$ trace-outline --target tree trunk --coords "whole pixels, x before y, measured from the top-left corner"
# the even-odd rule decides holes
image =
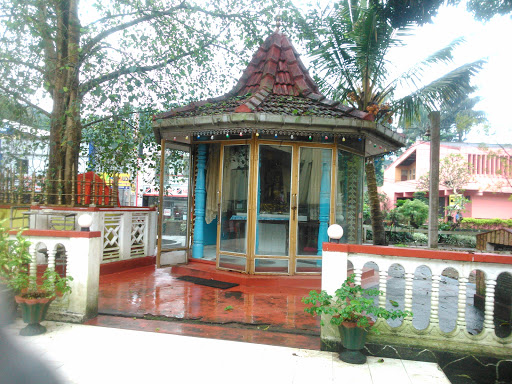
[[[81,134],[80,114],[79,71],[80,26],[78,16],[78,6],[79,0],[66,0],[56,2],[57,29],[56,42],[56,50],[58,54],[53,72],[53,106],[50,133],[50,152],[48,172],[49,203],[56,204],[72,204],[72,182],[77,171]]]
[[[375,169],[373,159],[367,159],[365,168],[368,192],[370,204],[370,211],[372,224],[373,240],[373,245],[386,245],[384,225],[383,220],[378,193],[375,173]]]

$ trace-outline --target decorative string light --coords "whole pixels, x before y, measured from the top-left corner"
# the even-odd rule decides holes
[[[361,137],[358,137],[358,141],[361,141],[362,140]]]
[[[243,135],[242,131],[240,131],[239,136],[242,137]]]
[[[276,134],[275,132],[274,137],[277,138],[278,136],[277,132]]]
[[[211,135],[210,139],[211,138],[212,141],[214,139],[214,135]]]
[[[226,138],[229,138],[230,137],[228,132],[227,134],[226,132]]]
[[[256,133],[256,137],[260,137],[258,136],[260,135],[258,131]]]
[[[189,138],[188,134],[185,138],[187,141]]]
[[[292,134],[290,137],[290,139],[294,140],[292,139],[294,139],[294,135]]]
[[[200,137],[199,133],[197,136],[197,139],[201,138]]]
[[[346,141],[345,137],[343,135],[342,140],[342,141]]]
[[[328,136],[326,134],[325,136],[325,140],[328,140]]]
[[[312,136],[310,134],[308,138],[310,140],[312,140]]]
[[[175,142],[177,138],[175,137],[173,137],[173,139]]]

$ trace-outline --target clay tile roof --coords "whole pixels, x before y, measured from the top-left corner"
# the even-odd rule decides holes
[[[320,92],[318,86],[310,76],[299,56],[287,37],[278,31],[274,31],[265,41],[254,54],[248,66],[233,89],[222,97],[207,100],[200,103],[195,103],[160,114],[155,118],[185,117],[227,113],[246,112],[261,112],[300,115],[317,115],[325,117],[350,117],[366,120],[373,120],[373,115],[342,105],[338,102],[326,99]]]

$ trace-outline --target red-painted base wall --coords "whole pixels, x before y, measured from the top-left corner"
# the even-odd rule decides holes
[[[101,263],[100,270],[100,275],[104,275],[116,273],[139,267],[147,266],[156,264],[156,256],[146,256],[132,259],[124,260],[102,264]]]

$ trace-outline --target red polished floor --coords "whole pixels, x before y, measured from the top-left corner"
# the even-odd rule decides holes
[[[87,324],[103,326],[206,337],[312,349],[320,349],[319,330],[319,319],[304,313],[304,305],[300,300],[312,289],[317,288],[313,280],[310,287],[284,286],[272,279],[249,280],[242,278],[238,278],[240,285],[226,290],[204,286],[175,279],[180,275],[171,272],[171,268],[157,269],[152,265],[100,277],[99,309],[100,315]],[[211,277],[221,281],[218,275]]]

